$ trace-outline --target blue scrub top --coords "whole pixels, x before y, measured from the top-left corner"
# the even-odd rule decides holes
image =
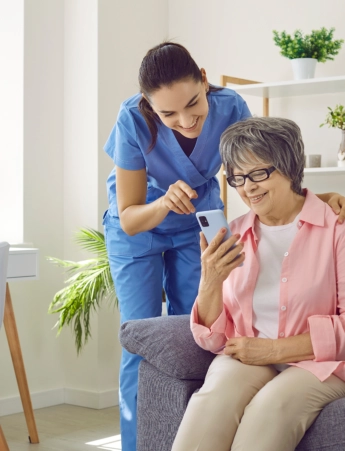
[[[147,175],[147,191],[146,202],[149,203],[164,195],[172,184],[181,179],[197,192],[199,198],[191,200],[197,211],[201,211],[219,208],[223,208],[218,181],[216,175],[220,169],[221,161],[219,150],[220,136],[228,126],[251,115],[246,103],[235,91],[226,88],[208,94],[209,111],[201,133],[198,138],[192,153],[187,157],[177,141],[171,129],[161,123],[157,124],[158,128],[157,142],[154,148],[148,152],[151,136],[145,121],[138,108],[138,104],[142,94],[137,94],[122,103],[117,120],[103,149],[113,160],[116,166],[128,170],[137,170],[145,168]],[[169,212],[166,218],[152,231],[158,233],[172,233],[198,226],[195,214],[185,215],[179,215],[173,212]],[[107,186],[109,205],[109,214],[114,217],[119,217],[116,199],[116,173],[114,168],[107,181]]]

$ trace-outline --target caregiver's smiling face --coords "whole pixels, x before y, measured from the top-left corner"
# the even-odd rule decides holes
[[[189,78],[174,83],[169,86],[163,86],[152,94],[148,99],[153,110],[159,117],[164,125],[172,129],[177,131],[187,138],[197,138],[201,133],[204,124],[207,117],[209,108],[206,94],[208,87],[207,80],[197,82],[193,79]]]

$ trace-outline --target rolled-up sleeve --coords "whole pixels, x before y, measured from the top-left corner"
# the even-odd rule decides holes
[[[335,234],[334,250],[336,270],[337,298],[337,305],[338,315],[314,315],[308,318],[308,324],[314,353],[315,357],[315,361],[345,361],[345,229],[345,225],[337,224]]]
[[[221,353],[221,351],[215,352],[225,344],[228,338],[233,335],[233,323],[227,316],[224,306],[222,312],[210,328],[200,324],[198,320],[198,313],[197,300],[193,306],[191,314],[191,328],[195,341],[201,348],[217,353]]]
[[[336,361],[336,343],[333,325],[332,321],[330,317],[325,315],[316,315],[308,318],[308,324],[311,337],[312,344],[313,350],[315,357],[315,361]]]

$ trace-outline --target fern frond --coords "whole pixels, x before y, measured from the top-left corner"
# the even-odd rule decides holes
[[[48,257],[48,261],[64,269],[69,276],[65,282],[66,287],[57,292],[49,306],[48,312],[54,314],[59,314],[59,318],[55,326],[58,330],[57,335],[59,335],[64,327],[71,326],[74,332],[76,348],[78,355],[91,336],[91,330],[90,321],[92,313],[98,310],[102,300],[106,299],[113,303],[117,307],[117,299],[111,275],[109,263],[103,234],[93,229],[80,229],[76,235],[76,241],[84,249],[90,252],[97,254],[96,258],[75,262],[52,257]]]

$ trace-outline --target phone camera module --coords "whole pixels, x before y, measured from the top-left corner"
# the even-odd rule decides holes
[[[202,226],[207,227],[209,226],[208,220],[207,220],[206,216],[200,216],[200,218],[199,218],[202,225]]]

